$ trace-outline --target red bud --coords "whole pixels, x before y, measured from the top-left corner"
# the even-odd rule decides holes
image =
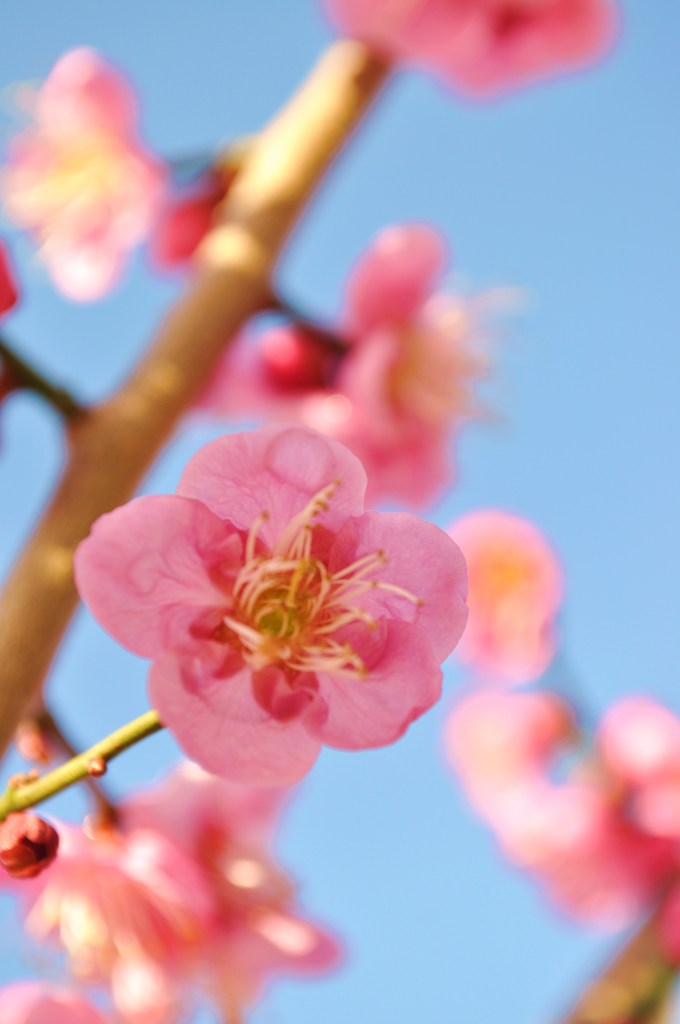
[[[9,815],[5,821],[0,824],[0,863],[12,877],[22,879],[36,877],[56,858],[60,838],[52,825],[32,813],[19,812]]]

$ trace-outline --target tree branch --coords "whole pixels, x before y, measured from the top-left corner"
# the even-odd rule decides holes
[[[70,452],[64,475],[48,508],[10,576],[0,602],[0,752],[10,740],[24,706],[38,693],[78,600],[72,581],[72,558],[75,548],[98,516],[131,498],[143,475],[207,379],[228,338],[265,303],[271,291],[271,276],[279,253],[323,175],[372,102],[387,75],[387,64],[359,43],[341,40],[330,48],[293,100],[256,139],[236,181],[221,207],[219,221],[198,250],[194,283],[171,311],[152,346],[124,386],[110,400],[69,425]]]
[[[668,1002],[672,995],[676,972],[663,955],[657,939],[658,912],[636,932],[628,943],[583,993],[570,1013],[561,1020],[561,1024],[660,1024],[664,1021]]]

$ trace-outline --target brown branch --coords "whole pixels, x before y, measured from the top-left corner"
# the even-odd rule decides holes
[[[676,972],[663,955],[657,939],[658,913],[642,926],[622,950],[595,979],[580,997],[571,1011],[559,1024],[663,1024],[666,1018],[668,1003],[671,998]]]
[[[333,44],[296,96],[258,137],[220,211],[219,222],[198,250],[194,282],[165,320],[154,343],[124,386],[107,402],[73,421],[69,430],[70,451],[64,474],[48,509],[13,570],[0,601],[0,751],[8,744],[25,704],[37,694],[78,601],[72,581],[72,554],[96,517],[129,499],[153,460],[204,383],[225,344],[242,323],[262,307],[271,291],[271,276],[280,251],[324,173],[370,105],[387,76],[387,65],[363,46],[350,40]]]

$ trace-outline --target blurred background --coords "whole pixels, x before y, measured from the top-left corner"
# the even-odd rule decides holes
[[[490,416],[467,429],[458,450],[459,484],[430,514],[440,526],[472,508],[495,506],[534,520],[554,544],[565,566],[564,654],[551,671],[550,685],[574,695],[593,719],[619,695],[645,691],[680,711],[680,673],[677,648],[680,497],[677,468],[680,415],[678,398],[680,150],[678,116],[680,8],[671,0],[624,5],[622,38],[609,58],[594,69],[480,104],[462,99],[424,75],[403,72],[395,80],[315,201],[281,264],[280,287],[319,317],[331,318],[340,305],[347,268],[385,224],[421,220],[436,224],[450,241],[454,278],[475,290],[507,284],[525,291],[524,306],[493,349],[494,377],[483,392]],[[587,931],[558,916],[503,860],[491,836],[469,810],[443,757],[442,727],[465,677],[451,665],[445,699],[392,748],[356,754],[325,752],[289,808],[277,845],[282,861],[299,881],[305,911],[335,928],[346,944],[346,964],[328,979],[276,983],[251,1015],[252,1024],[343,1024],[347,1021],[528,1024],[555,1020],[620,938]],[[129,75],[140,94],[145,140],[166,158],[209,152],[222,142],[259,130],[301,81],[332,36],[315,0],[149,0],[145,3],[25,0],[2,10],[0,142],[4,145],[19,124],[15,83],[43,79],[59,56],[75,46],[92,45]],[[4,224],[26,295],[5,333],[39,365],[88,401],[104,396],[125,377],[182,283],[179,278],[153,276],[140,255],[121,288],[103,302],[77,307],[54,292],[29,243]],[[79,745],[87,745],[146,708],[146,664],[122,651],[82,612],[52,673],[49,697]],[[21,394],[2,407],[0,426],[0,569],[7,570],[52,486],[63,456],[55,417],[37,399]],[[161,774],[179,755],[170,737],[160,735],[117,760],[108,778],[116,794]],[[190,420],[169,446],[145,484],[147,492],[172,492],[190,454],[225,428]],[[18,943],[8,900],[0,936],[1,981],[34,974],[36,955]],[[48,806],[56,814],[78,815],[85,802],[73,794]]]

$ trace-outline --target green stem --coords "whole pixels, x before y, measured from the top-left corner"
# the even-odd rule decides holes
[[[79,756],[77,748],[66,735],[54,715],[44,706],[35,717],[35,726],[57,745],[66,757],[72,760]],[[100,779],[88,774],[83,781],[89,789],[98,809],[100,818],[113,824],[117,818],[117,810]]]
[[[35,781],[27,783],[16,788],[8,788],[0,798],[0,822],[10,814],[34,806],[89,776],[91,761],[101,759],[106,763],[131,746],[163,728],[157,712],[153,710],[135,719],[52,771]]]
[[[12,376],[19,387],[38,393],[62,415],[67,418],[73,417],[82,412],[83,408],[69,392],[53,385],[14,351],[4,340],[0,338],[0,359],[5,362]]]

